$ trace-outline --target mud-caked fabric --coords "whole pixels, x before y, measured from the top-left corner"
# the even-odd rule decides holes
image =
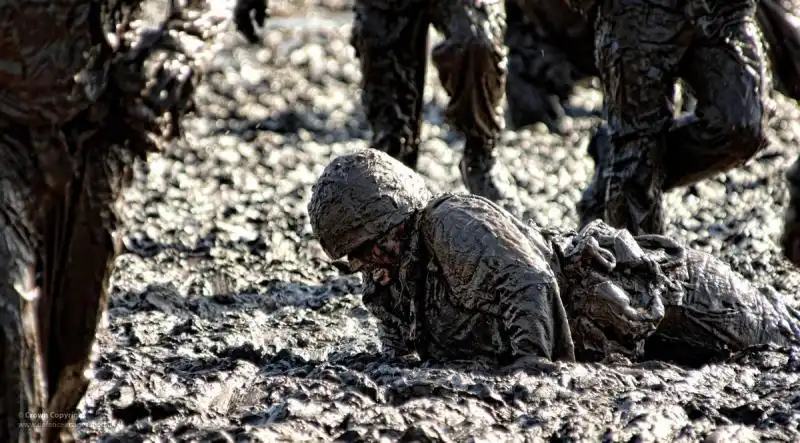
[[[598,75],[594,60],[594,16],[585,17],[570,9],[566,0],[506,0],[507,21],[506,42],[508,49],[508,74],[506,93],[510,121],[515,129],[538,122],[543,122],[553,130],[558,130],[557,120],[563,115],[563,105],[577,82]],[[756,19],[770,64],[775,90],[789,97],[800,100],[800,31],[796,0],[766,0],[758,2]],[[694,110],[694,97],[677,90],[675,112]]]
[[[32,198],[33,166],[26,145],[13,134],[6,132],[0,136],[0,228],[0,317],[0,360],[1,396],[0,413],[0,440],[9,442],[26,441],[39,441],[47,398],[45,380],[43,375],[36,316],[36,299],[40,296],[35,284],[36,256],[41,239],[34,226],[28,206]]]
[[[577,234],[565,237],[557,243],[563,265],[558,272],[564,302],[570,321],[577,357],[582,360],[599,360],[615,352],[633,359],[655,359],[690,365],[699,365],[726,358],[733,352],[764,344],[792,347],[800,346],[800,312],[786,304],[784,297],[769,287],[758,288],[721,261],[708,254],[688,248],[665,236],[648,234],[635,237],[625,230],[617,230],[598,220],[589,224]]]
[[[355,15],[351,40],[360,64],[362,78],[361,83],[361,101],[372,132],[371,147],[387,153],[413,169],[417,166],[420,130],[427,61],[428,37],[430,22],[428,0],[357,0],[354,7]]]
[[[573,344],[555,276],[551,269],[549,244],[539,235],[530,231],[512,215],[491,202],[478,196],[443,195],[432,201],[416,218],[408,254],[403,261],[395,289],[371,285],[364,294],[364,303],[383,323],[383,337],[391,337],[389,348],[403,352],[416,351],[422,358],[439,360],[476,359],[499,365],[510,365],[533,358],[574,361]]]
[[[788,96],[800,101],[800,3],[796,0],[764,0],[759,3],[757,18],[766,41],[774,73],[775,89]],[[785,173],[789,191],[788,207],[784,216],[784,226],[780,241],[783,255],[796,265],[800,266],[800,155]]]
[[[312,229],[330,257],[338,258],[402,225],[401,255],[396,265],[395,278],[387,285],[376,282],[369,272],[362,271],[365,283],[362,301],[379,322],[382,347],[388,352],[403,355],[417,352],[422,358],[443,360],[478,358],[501,364],[510,364],[531,358],[572,360],[574,356],[567,322],[550,261],[552,254],[549,243],[504,209],[482,197],[445,195],[434,199],[423,178],[389,154],[368,149],[334,158],[313,186],[308,209]]]
[[[589,21],[573,10],[562,0],[505,0],[507,22],[505,40],[508,50],[508,76],[506,86],[506,96],[510,121],[515,130],[540,121],[555,130],[559,121],[564,115],[563,103],[567,100],[578,82],[597,74],[594,62],[594,33]]]
[[[21,126],[7,121],[0,148],[2,192],[0,196],[0,282],[3,312],[3,408],[0,412],[2,441],[58,441],[63,437],[69,440],[75,419],[75,411],[89,383],[84,374],[89,365],[97,326],[106,306],[106,291],[111,264],[116,252],[111,233],[116,224],[113,205],[129,171],[133,156],[120,146],[108,143],[115,138],[96,125],[92,125],[79,114],[74,122],[67,123],[61,130]],[[74,124],[83,130],[92,126],[92,132],[71,133]],[[54,182],[53,177],[65,178],[63,182]],[[67,163],[53,163],[53,158]]]
[[[364,149],[353,154],[340,156],[331,161],[312,187],[312,194],[307,208],[312,229],[326,253],[333,259],[338,259],[354,250],[366,242],[375,240],[406,220],[415,212],[422,209],[432,197],[431,191],[423,178],[387,154],[373,149]]]
[[[159,149],[155,136],[180,133],[177,123],[189,107],[198,72],[177,39],[172,20],[157,28],[142,29],[143,23],[137,21],[134,30],[130,20],[138,11],[138,2],[61,2],[14,2],[3,10],[12,14],[0,32],[5,67],[12,67],[0,76],[0,192],[0,312],[3,317],[0,356],[3,360],[0,420],[0,441],[74,441],[76,409],[90,382],[85,375],[90,363],[95,335],[106,306],[108,280],[118,245],[112,234],[118,224],[115,205],[130,178],[133,161]],[[31,23],[51,23],[47,31],[29,34]],[[110,39],[106,36],[110,29],[116,34]]]
[[[491,150],[493,146],[489,144],[503,127],[501,103],[504,94],[506,71],[506,49],[504,45],[505,23],[506,18],[504,6],[500,0],[481,1],[458,0],[454,1],[437,1],[432,4],[430,17],[433,25],[444,36],[444,40],[433,49],[432,58],[443,86],[451,99],[445,111],[445,117],[450,125],[469,139],[474,138],[486,140],[486,146],[475,146],[475,149]],[[474,155],[484,155],[478,151]]]
[[[777,91],[796,100],[800,100],[800,3],[796,0],[760,0],[758,6],[756,17],[760,30],[764,37],[766,49],[771,64],[774,87]]]
[[[611,0],[600,5],[595,27],[596,61],[602,82],[611,141],[610,165],[604,175],[605,189],[597,194],[604,197],[604,219],[614,226],[627,228],[633,233],[661,233],[664,228],[662,192],[671,188],[695,182],[745,162],[767,143],[762,127],[770,113],[765,99],[770,81],[754,16],[756,4],[753,0],[703,2],[692,0],[665,0],[657,2]],[[697,101],[694,117],[674,121],[669,99],[678,76],[692,88]]]
[[[451,98],[444,112],[447,123],[465,137],[464,154],[460,167],[467,189],[471,192],[498,201],[508,198],[512,191],[510,175],[499,164],[494,151],[497,134],[504,127],[502,101],[505,91],[506,65],[506,49],[503,43],[505,28],[505,11],[501,1],[439,0],[358,0],[355,5],[355,18],[351,41],[360,62],[362,77],[362,103],[373,132],[371,146],[401,160],[407,166],[417,169],[428,47],[429,26],[433,25],[445,38],[432,51],[432,58],[442,85]]]

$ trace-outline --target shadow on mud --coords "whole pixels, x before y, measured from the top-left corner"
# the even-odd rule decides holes
[[[178,282],[183,284],[182,291],[176,283],[150,284],[140,291],[121,291],[111,295],[109,303],[109,317],[111,321],[138,312],[157,311],[187,320],[195,319],[218,320],[223,313],[230,312],[259,310],[269,313],[284,307],[305,308],[325,313],[327,310],[334,309],[336,300],[347,295],[361,293],[361,284],[356,276],[333,277],[324,280],[319,284],[311,284],[271,279],[263,280],[256,286],[233,291],[230,277],[218,273],[209,278],[197,277],[194,281]],[[177,330],[173,333],[192,332]]]

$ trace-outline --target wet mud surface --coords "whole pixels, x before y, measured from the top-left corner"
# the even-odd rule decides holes
[[[549,375],[497,375],[468,363],[446,365],[387,359],[378,352],[375,324],[360,303],[360,278],[339,273],[312,238],[305,208],[313,182],[332,156],[367,146],[368,132],[358,101],[359,71],[348,43],[349,27],[337,11],[335,20],[324,20],[325,9],[316,8],[316,18],[302,27],[289,18],[273,20],[261,46],[250,46],[230,29],[209,46],[211,70],[197,92],[200,114],[187,121],[188,138],[138,168],[136,181],[123,203],[125,252],[117,259],[106,328],[100,335],[93,381],[80,411],[79,436],[90,441],[295,441],[300,440],[399,441],[798,441],[800,437],[800,375],[786,354],[767,350],[748,354],[734,363],[691,370],[654,362],[632,365],[563,365]],[[783,173],[797,154],[800,114],[795,104],[777,97],[780,112],[769,130],[773,144],[743,168],[667,195],[669,234],[693,246],[717,254],[748,278],[777,286],[800,307],[800,273],[781,257],[777,244],[787,197]],[[574,98],[574,111],[563,137],[548,133],[543,127],[504,134],[499,151],[513,172],[529,217],[542,224],[576,225],[575,204],[593,169],[584,149],[601,99],[597,91],[583,88]],[[446,98],[434,71],[429,69],[420,171],[443,189],[463,192],[457,164],[463,144],[442,122]]]

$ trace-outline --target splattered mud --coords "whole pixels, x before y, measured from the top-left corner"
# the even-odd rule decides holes
[[[349,45],[347,20],[337,13],[335,20],[273,20],[261,46],[249,46],[232,30],[210,45],[213,66],[197,95],[201,114],[189,120],[188,139],[139,168],[134,188],[128,192],[123,207],[127,224],[122,234],[126,247],[115,268],[107,328],[100,334],[95,375],[80,412],[79,433],[86,440],[273,441],[319,440],[366,441],[675,441],[798,441],[800,437],[800,372],[787,370],[787,355],[773,352],[754,353],[739,363],[688,370],[655,363],[636,366],[564,365],[548,376],[497,376],[468,364],[446,366],[385,359],[377,351],[375,324],[360,303],[360,278],[339,274],[312,239],[305,208],[313,182],[331,156],[367,146],[368,131],[358,105],[359,72]],[[717,254],[749,278],[774,285],[800,306],[800,273],[781,258],[777,243],[788,193],[782,175],[795,156],[800,130],[796,105],[778,97],[780,111],[770,130],[774,144],[743,168],[668,195],[669,233],[694,246]],[[500,152],[513,171],[530,216],[539,223],[573,225],[577,222],[574,206],[593,169],[585,148],[600,98],[598,91],[585,89],[576,94],[566,137],[551,135],[542,128],[504,134]],[[429,70],[420,172],[444,188],[463,192],[457,166],[462,142],[443,125],[444,94],[433,70]]]

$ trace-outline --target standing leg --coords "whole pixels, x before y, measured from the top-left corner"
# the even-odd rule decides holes
[[[603,219],[605,210],[605,184],[604,177],[610,167],[611,133],[607,122],[603,122],[595,128],[587,148],[588,153],[595,163],[594,177],[585,191],[577,205],[577,211],[579,215],[579,225],[581,229],[596,219]],[[673,85],[672,101],[669,106],[675,119],[682,120],[687,118],[684,114],[693,112],[696,100],[683,82],[679,81]]]
[[[427,17],[427,2],[420,0],[381,2],[358,0],[355,7],[355,19],[351,42],[359,59],[362,73],[362,102],[373,133],[371,146],[388,154],[415,170],[417,164],[427,53],[427,36],[430,23]]]
[[[604,178],[610,165],[611,143],[611,134],[607,122],[603,122],[595,128],[588,145],[587,149],[588,153],[594,162],[594,174],[586,189],[583,192],[581,198],[576,206],[579,218],[579,229],[583,228],[596,219],[603,219],[605,215],[605,182]]]
[[[767,63],[753,16],[754,6],[750,9],[739,9],[713,18],[724,25],[717,27],[712,35],[704,35],[698,29],[694,45],[686,52],[679,74],[692,88],[697,101],[694,117],[677,123],[668,135],[668,146],[665,156],[665,190],[693,183],[742,164],[748,160],[768,143],[763,129],[771,112],[767,96],[771,87]]]
[[[672,97],[677,68],[691,37],[681,10],[677,3],[663,2],[657,7],[642,0],[611,0],[602,6],[596,24],[596,60],[603,85],[607,123],[609,127],[610,146],[606,169],[596,176],[600,182],[591,184],[592,197],[603,202],[585,206],[601,207],[606,221],[612,226],[627,229],[635,235],[641,233],[658,233],[663,231],[662,189],[663,173],[662,159],[665,143],[665,133],[673,119]]]
[[[508,47],[508,74],[506,93],[511,123],[517,129],[538,122],[543,122],[553,130],[557,130],[557,124],[564,115],[563,102],[568,99],[578,81],[597,73],[593,61],[594,32],[584,18],[570,10],[564,2],[559,0],[535,1],[524,1],[524,9],[519,5],[520,0],[506,0],[507,27],[505,40]]]
[[[757,7],[756,19],[763,37],[765,50],[770,61],[775,90],[796,100],[800,100],[800,27],[798,19],[800,12],[800,2],[796,0],[760,0]]]
[[[75,412],[90,383],[83,373],[89,368],[97,329],[106,308],[108,283],[119,245],[111,235],[116,227],[114,205],[122,187],[123,175],[127,174],[133,160],[123,148],[102,142],[102,129],[98,135],[79,145],[75,159],[76,172],[65,196],[57,202],[45,218],[46,239],[41,257],[46,301],[39,306],[42,334],[42,346],[48,382],[48,409],[50,413],[50,422],[45,430],[48,441],[69,440],[75,423]]]
[[[438,0],[432,12],[432,22],[437,29],[444,34],[445,40],[433,50],[433,60],[444,88],[451,98],[444,114],[451,127],[465,135],[464,155],[460,165],[462,176],[470,192],[510,206],[515,206],[515,194],[511,175],[499,162],[494,151],[497,136],[504,126],[502,115],[502,99],[504,94],[506,73],[506,51],[503,44],[505,29],[505,12],[501,2],[478,2],[467,0]]]
[[[45,403],[46,389],[39,346],[39,333],[37,325],[35,296],[40,293],[35,282],[36,252],[40,234],[35,231],[29,208],[36,207],[39,202],[34,196],[30,180],[33,176],[34,166],[29,160],[27,143],[20,137],[14,137],[11,131],[5,129],[0,138],[0,362],[0,442],[30,442],[39,441]]]

